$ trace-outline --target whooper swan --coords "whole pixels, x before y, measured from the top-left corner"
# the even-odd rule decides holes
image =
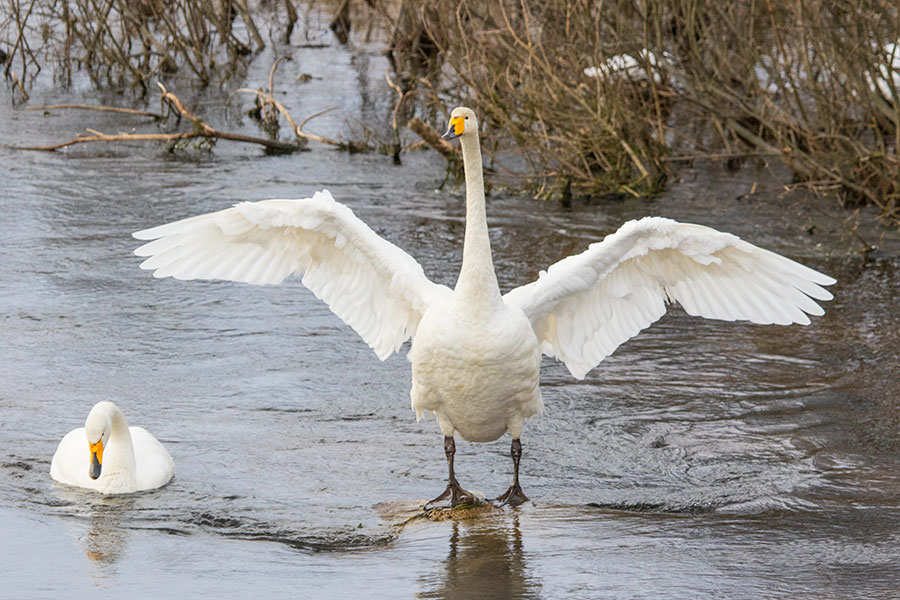
[[[174,464],[170,455],[154,436],[142,427],[129,427],[123,414],[113,402],[101,401],[92,408],[85,422],[85,427],[75,429],[63,437],[52,459],[50,471],[52,478],[61,483],[95,490],[105,494],[123,494],[158,488],[169,482],[174,474]]]
[[[325,190],[305,199],[244,202],[227,209],[134,233],[139,240],[154,240],[135,250],[155,276],[182,279],[222,279],[258,284],[275,284],[294,274],[362,337],[383,361],[412,337],[409,359],[412,364],[412,406],[418,416],[433,411],[442,432],[449,473],[447,489],[428,505],[449,497],[452,506],[473,498],[458,483],[454,473],[455,434],[473,442],[489,442],[509,431],[512,439],[513,483],[496,501],[514,506],[527,500],[518,482],[523,421],[543,409],[538,375],[542,353],[563,361],[574,377],[581,378],[621,344],[662,317],[668,302],[678,302],[690,315],[767,324],[809,324],[808,315],[822,315],[824,311],[815,301],[833,298],[823,287],[836,280],[781,256],[710,228],[653,217],[629,222],[581,254],[565,258],[540,274],[539,280],[501,295],[494,271],[485,212],[482,166],[476,117],[470,108],[454,108],[445,139],[460,139],[466,179],[466,224],[462,267],[454,290],[431,282],[413,258],[372,231]]]

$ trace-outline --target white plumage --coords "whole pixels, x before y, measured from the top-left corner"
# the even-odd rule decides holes
[[[604,78],[625,77],[637,81],[647,80],[647,69],[645,65],[645,61],[649,68],[655,83],[660,84],[664,81],[660,72],[666,63],[671,61],[671,56],[664,52],[662,61],[658,60],[655,53],[646,49],[641,49],[637,57],[629,54],[614,55],[598,65],[584,68],[583,72],[586,76],[596,78]]]
[[[810,323],[808,316],[824,314],[816,301],[833,297],[824,287],[836,280],[786,258],[707,227],[651,217],[629,222],[584,252],[555,263],[534,282],[500,295],[492,261],[485,212],[481,159],[475,114],[465,107],[453,110],[448,138],[460,137],[467,181],[467,211],[463,263],[455,290],[430,282],[415,259],[376,234],[324,190],[307,199],[246,202],[229,209],[138,232],[135,237],[152,241],[135,250],[155,276],[185,279],[226,279],[258,284],[279,283],[290,275],[303,275],[303,282],[362,337],[383,360],[411,338],[412,404],[418,415],[433,410],[444,435],[450,469],[449,493],[453,504],[468,497],[452,475],[453,435],[473,441],[491,441],[510,431],[516,474],[523,420],[543,409],[539,383],[540,353],[559,358],[576,378],[581,378],[621,344],[663,316],[668,302],[679,302],[690,315],[767,324]],[[516,479],[503,500],[514,504],[525,499]]]
[[[865,73],[866,80],[871,90],[878,93],[884,98],[890,101],[893,101],[895,91],[900,92],[900,43],[888,43],[882,48],[880,53],[883,59],[877,66],[877,72],[874,77],[868,72]]]
[[[174,463],[170,455],[154,436],[142,427],[129,427],[123,414],[113,402],[101,401],[94,406],[86,419],[85,426],[71,431],[62,439],[52,459],[50,471],[52,479],[65,484],[95,490],[105,494],[123,494],[159,488],[169,482],[174,475]],[[94,454],[99,442],[99,451]],[[92,476],[92,468],[96,470]]]
[[[414,334],[418,323],[428,306],[452,293],[447,287],[432,283],[425,276],[420,265],[409,255],[377,235],[345,206],[336,202],[327,190],[306,199],[244,202],[226,210],[183,220],[135,233],[136,238],[157,240],[137,248],[136,255],[149,257],[140,267],[153,270],[156,277],[173,277],[177,279],[222,279],[255,284],[278,284],[292,274],[303,275],[302,282],[358,333],[383,361]]]
[[[699,225],[680,223],[664,218],[650,217],[628,223],[599,243],[592,244],[584,253],[569,257],[551,266],[536,282],[512,290],[503,297],[507,304],[520,308],[532,322],[545,354],[559,358],[579,380],[620,345],[663,316],[667,302],[678,301],[689,315],[732,321],[743,320],[761,324],[810,324],[807,314],[822,315],[825,311],[811,299],[828,300],[833,296],[821,286],[834,283],[833,279],[786,258],[743,241],[736,236]]]

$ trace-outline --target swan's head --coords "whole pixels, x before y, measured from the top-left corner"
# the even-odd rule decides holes
[[[100,477],[102,466],[103,452],[108,442],[112,426],[112,413],[115,406],[110,402],[99,402],[92,409],[85,422],[85,431],[91,455],[89,475],[93,480]]]
[[[478,125],[474,111],[466,107],[458,107],[452,110],[448,130],[441,138],[448,140],[463,136],[467,137],[477,135]]]

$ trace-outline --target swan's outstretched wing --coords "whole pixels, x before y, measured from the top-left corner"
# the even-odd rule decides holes
[[[664,315],[667,302],[676,301],[691,315],[726,320],[744,320],[764,324],[809,324],[808,315],[822,315],[824,311],[814,300],[831,300],[832,294],[820,286],[836,283],[834,279],[772,252],[742,241],[738,237],[699,225],[679,223],[665,218],[650,217],[626,223],[618,231],[581,253],[556,262],[533,283],[511,290],[503,297],[508,304],[522,309],[531,322],[545,354],[561,359],[575,377],[580,378],[626,341]]]
[[[450,290],[427,279],[420,265],[404,251],[377,235],[345,206],[336,202],[327,190],[306,199],[244,202],[222,211],[186,219],[135,233],[136,239],[153,240],[134,251],[136,255],[150,257],[141,264],[141,268],[153,270],[156,277],[172,276],[177,279],[221,279],[257,284],[276,284],[293,274],[303,274],[302,282],[358,333],[383,361],[414,334],[422,315],[430,305],[450,294]]]

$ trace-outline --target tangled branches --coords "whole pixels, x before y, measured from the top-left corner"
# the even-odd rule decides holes
[[[5,31],[7,40],[13,40],[3,74],[14,81],[22,97],[27,100],[27,83],[42,69],[42,61],[50,58],[56,67],[54,75],[66,85],[71,85],[74,71],[83,71],[95,86],[119,90],[134,89],[143,95],[149,91],[152,81],[177,75],[187,76],[201,87],[228,79],[242,68],[244,57],[263,49],[266,45],[247,0],[29,0],[27,5],[21,0],[3,0],[9,4],[9,12],[5,20],[0,20],[0,35]],[[268,4],[268,16],[288,38],[298,17],[291,0]]]
[[[161,93],[161,102],[172,110],[179,120],[183,118],[189,121],[192,126],[190,130],[170,133],[126,133],[106,134],[91,128],[85,130],[89,133],[64,142],[43,146],[13,147],[20,150],[52,151],[78,144],[96,142],[164,141],[169,143],[170,149],[191,139],[202,140],[209,144],[222,140],[262,145],[268,153],[279,154],[293,153],[304,148],[307,135],[298,127],[293,124],[293,120],[280,103],[279,108],[294,128],[297,138],[296,142],[288,142],[275,139],[261,138],[219,130],[211,126],[188,109],[178,96],[168,90],[162,83],[158,83]],[[163,120],[164,115],[131,109],[104,106],[59,105],[42,107],[29,107],[34,110],[46,110],[73,109],[117,112],[150,117],[158,121]]]
[[[815,189],[835,191],[844,205],[875,204],[888,222],[900,222],[900,161],[897,154],[900,143],[900,11],[895,3],[867,0],[823,3],[812,0],[790,0],[785,2],[723,3],[710,0],[664,0],[652,3],[624,0],[598,3],[587,0],[507,0],[487,4],[461,0],[403,0],[396,27],[416,16],[405,39],[427,37],[442,62],[429,78],[421,78],[420,94],[432,102],[472,103],[486,118],[486,131],[506,140],[529,165],[526,172],[543,192],[654,194],[680,165],[700,159],[725,160],[732,166],[748,158],[777,157],[792,168],[797,181]]]
[[[836,195],[844,206],[876,205],[887,222],[900,223],[900,9],[896,3],[882,0],[770,0],[724,3],[713,0],[607,0],[503,0],[487,3],[463,0],[333,0],[333,30],[341,43],[351,43],[352,23],[380,23],[394,73],[385,80],[395,96],[389,151],[397,161],[401,151],[400,127],[408,125],[420,134],[444,118],[447,105],[468,103],[483,116],[485,151],[497,167],[512,170],[541,196],[622,194],[643,195],[660,192],[670,175],[698,160],[717,160],[734,167],[747,160],[779,160],[791,168],[796,184]],[[22,97],[27,97],[28,81],[41,67],[38,55],[57,57],[56,76],[68,83],[74,69],[82,69],[98,87],[147,91],[151,81],[185,75],[202,86],[231,77],[265,42],[255,22],[267,14],[273,30],[289,36],[298,17],[292,0],[4,0],[12,10],[0,24],[0,39],[5,40],[4,74]],[[275,101],[270,90],[241,90],[256,96],[260,118],[273,138],[285,113]],[[423,138],[440,151],[448,150],[426,133]],[[316,139],[291,124],[298,139]]]

